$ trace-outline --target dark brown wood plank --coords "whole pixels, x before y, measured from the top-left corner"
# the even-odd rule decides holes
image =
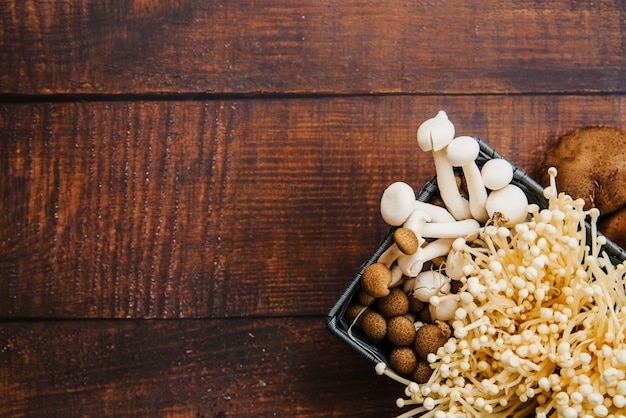
[[[490,2],[478,0],[455,2],[353,1],[349,2],[294,0],[260,2],[233,0],[203,1],[93,1],[4,0],[0,23],[0,93],[17,94],[236,93],[418,93],[625,92],[626,55],[624,5],[621,0],[578,2],[562,0],[530,4],[513,0]]]
[[[503,96],[327,98],[312,99],[166,102],[83,102],[0,105],[0,272],[0,317],[123,318],[160,318],[305,315],[323,315],[371,252],[386,229],[378,213],[378,201],[386,185],[401,179],[418,188],[435,173],[430,156],[418,150],[414,137],[419,123],[445,108],[461,134],[478,135],[519,166],[532,173],[546,149],[560,134],[587,125],[607,125],[626,129],[626,109],[623,96],[562,96]]]
[[[4,417],[47,416],[218,417],[332,417],[392,416],[400,411],[395,405],[395,399],[403,394],[403,387],[375,374],[373,366],[341,343],[325,329],[322,318],[278,318],[274,319],[256,319],[149,321],[142,320],[100,321],[4,322],[0,328],[0,415]]]

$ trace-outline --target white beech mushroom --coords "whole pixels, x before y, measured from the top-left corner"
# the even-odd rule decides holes
[[[448,294],[450,291],[450,279],[446,276],[434,270],[427,270],[418,274],[415,278],[413,292],[413,297],[423,302],[430,302],[431,297],[441,295]]]
[[[405,275],[409,277],[416,277],[422,270],[425,263],[439,257],[446,255],[450,250],[454,239],[448,238],[440,238],[429,243],[419,248],[413,255],[400,255],[397,260],[397,265],[395,268],[399,269]]]
[[[431,222],[431,218],[429,214],[417,208],[408,218],[404,223],[402,227],[412,230],[418,237],[425,238],[456,238],[465,236],[474,233],[480,229],[480,224],[475,219],[465,219],[457,221],[447,222]]]
[[[504,187],[512,181],[513,175],[513,167],[509,162],[501,158],[497,158],[486,161],[481,170],[481,176],[485,187],[490,190],[498,190]]]
[[[468,136],[461,136],[454,139],[447,147],[447,158],[450,164],[454,167],[461,167],[463,171],[469,195],[469,206],[472,217],[480,222],[486,221],[489,217],[485,208],[487,197],[487,191],[483,183],[480,170],[475,161],[480,151],[479,143],[473,138]]]
[[[419,201],[415,201],[415,210],[420,210],[428,214],[431,222],[454,222],[456,219],[444,208],[440,206],[430,203]]]
[[[448,223],[427,223],[422,226],[422,238],[456,238],[461,237],[475,233],[480,229],[480,225],[475,219],[466,219]]]
[[[488,196],[486,206],[488,214],[491,218],[498,211],[506,220],[504,226],[512,226],[524,221],[528,214],[528,200],[526,194],[518,187],[512,184],[509,184],[500,189],[492,191]]]
[[[468,201],[462,197],[457,186],[453,168],[448,161],[446,154],[446,147],[453,140],[455,132],[454,126],[449,120],[446,113],[440,110],[435,117],[427,120],[420,125],[417,132],[417,141],[420,148],[425,152],[432,151],[437,178],[437,183],[441,197],[450,213],[458,220],[471,218],[471,214]]]
[[[387,187],[383,193],[380,203],[380,212],[384,221],[390,225],[395,226],[401,226],[409,216],[414,211],[416,198],[413,188],[409,185],[403,182],[395,182]]]

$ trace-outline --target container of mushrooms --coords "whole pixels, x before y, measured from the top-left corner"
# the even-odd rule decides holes
[[[540,185],[483,141],[471,136],[456,136],[455,127],[443,110],[417,127],[417,147],[431,155],[437,176],[418,189],[399,181],[381,191],[380,216],[391,227],[369,259],[365,261],[327,315],[327,329],[371,362],[376,373],[401,384],[396,403],[400,418],[419,417],[625,417],[626,405],[626,253],[597,230],[599,210],[558,190],[558,169],[547,168],[547,185]]]

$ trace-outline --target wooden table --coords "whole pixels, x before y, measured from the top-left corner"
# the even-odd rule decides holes
[[[418,188],[435,173],[430,157],[416,148],[415,133],[420,123],[444,108],[459,133],[481,137],[506,157],[532,174],[548,147],[563,133],[591,124],[626,128],[626,13],[621,0],[528,2],[331,1],[101,1],[3,0],[0,27],[0,416],[266,417],[393,416],[401,412],[394,405],[403,388],[374,373],[374,368],[325,329],[326,313],[387,229],[378,212],[378,200],[386,185],[402,179]]]

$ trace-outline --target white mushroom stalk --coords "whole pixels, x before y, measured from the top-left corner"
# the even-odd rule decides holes
[[[420,125],[417,132],[417,139],[419,147],[424,151],[432,151],[437,177],[437,183],[442,199],[450,213],[458,220],[471,218],[471,213],[469,207],[469,203],[461,194],[457,186],[453,168],[447,158],[446,148],[453,139],[455,132],[454,126],[449,120],[444,111],[439,111],[435,117],[427,120]]]
[[[454,139],[447,147],[447,157],[450,164],[454,167],[461,167],[465,176],[469,197],[469,207],[472,217],[479,222],[484,222],[490,218],[485,207],[487,199],[487,191],[483,182],[480,170],[475,161],[478,156],[480,151],[478,142],[474,138],[467,136],[461,136]]]

